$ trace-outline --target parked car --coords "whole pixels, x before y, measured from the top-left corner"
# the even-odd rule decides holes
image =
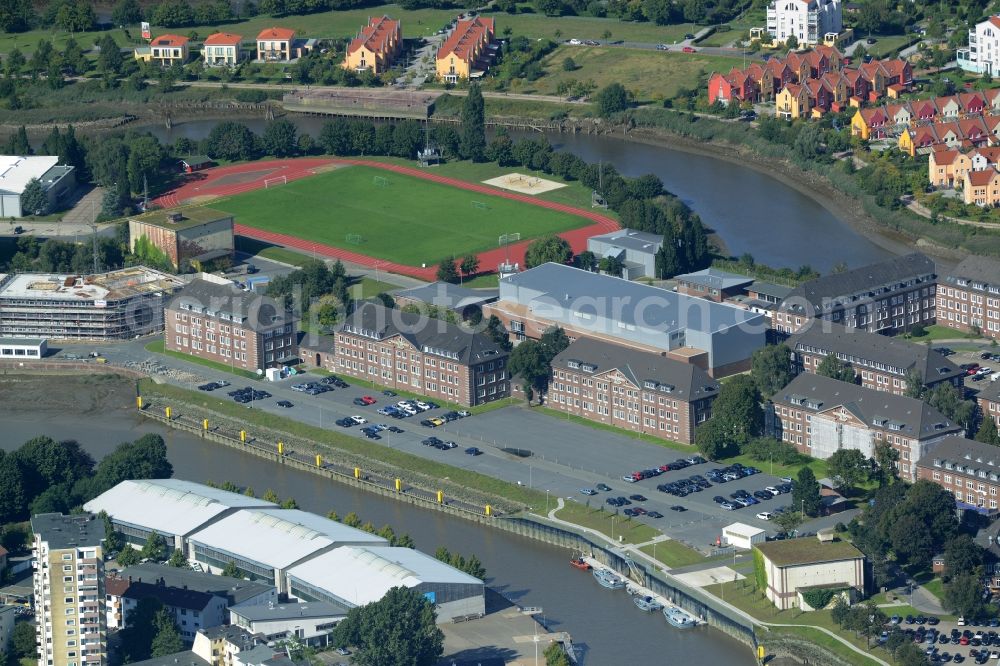
[[[756,518],[761,520],[770,521],[773,517],[773,513],[764,511],[766,512],[760,512],[756,514]]]
[[[588,488],[582,488],[579,492],[587,496],[594,496],[598,494],[594,489]]]
[[[696,51],[697,50],[693,47],[689,46],[684,46],[681,50],[685,53],[695,53]]]
[[[287,400],[281,400],[277,401],[276,405],[283,408],[289,408],[293,407],[293,403]]]
[[[595,486],[598,491],[607,492],[611,491],[611,488],[607,485],[603,483],[599,483]]]
[[[656,45],[656,49],[661,51],[665,51],[669,50],[669,46],[667,44],[661,43]]]

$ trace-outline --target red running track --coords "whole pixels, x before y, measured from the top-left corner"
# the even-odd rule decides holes
[[[175,207],[200,196],[228,196],[264,187],[264,181],[284,174],[289,181],[313,175],[318,167],[341,164],[363,166],[381,169],[487,195],[500,197],[577,216],[592,221],[590,225],[558,234],[567,240],[575,253],[585,250],[587,239],[595,235],[619,229],[617,221],[606,215],[485,185],[463,181],[400,165],[362,160],[344,159],[296,159],[263,161],[211,169],[196,173],[185,183],[154,201],[162,207]],[[435,280],[436,266],[424,268],[400,264],[296,237],[235,224],[236,234],[258,240],[297,249],[304,252],[406,275],[430,281]],[[523,241],[512,245],[483,252],[478,255],[483,272],[492,272],[496,266],[507,260],[524,265],[525,252],[530,241]],[[212,185],[219,179],[235,174],[269,170],[273,171],[242,183]]]

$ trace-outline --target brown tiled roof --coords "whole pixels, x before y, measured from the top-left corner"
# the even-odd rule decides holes
[[[174,34],[165,34],[153,39],[151,43],[152,46],[160,46],[177,47],[185,45],[189,42],[190,38]]]
[[[204,45],[239,45],[242,40],[242,36],[236,34],[221,32],[208,36],[204,41]]]
[[[999,173],[994,169],[987,169],[985,170],[968,172],[966,175],[971,185],[976,186],[988,186]]]
[[[286,28],[273,27],[261,31],[257,37],[257,41],[268,40],[291,40],[295,34],[295,30]]]
[[[452,32],[439,50],[437,58],[443,58],[452,53],[457,57],[463,60],[468,60],[473,50],[473,46],[481,42],[488,42],[494,33],[494,18],[482,18],[478,16],[471,20],[460,20]]]
[[[388,51],[393,38],[399,34],[400,28],[400,22],[383,15],[379,17],[370,17],[367,25],[363,27],[358,37],[352,40],[348,48],[348,53],[353,53],[363,46],[373,53],[384,53]]]
[[[956,150],[942,150],[933,152],[933,158],[936,165],[946,166],[954,163],[960,153]]]

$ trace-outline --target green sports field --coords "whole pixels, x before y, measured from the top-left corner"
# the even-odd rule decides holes
[[[459,257],[497,248],[499,235],[520,232],[522,240],[585,226],[591,223],[583,218],[502,198],[469,191],[375,168],[350,166],[277,186],[237,195],[212,203],[212,207],[231,213],[239,224],[288,235],[411,266],[432,265],[447,257]]]

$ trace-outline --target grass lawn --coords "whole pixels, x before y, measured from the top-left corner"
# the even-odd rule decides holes
[[[257,374],[240,369],[236,369],[228,365],[174,351],[166,350],[163,339],[158,339],[147,344],[144,348],[151,353],[162,354],[207,367],[222,372],[252,379],[257,379]]]
[[[680,542],[673,540],[670,540],[642,546],[640,550],[668,567],[675,568],[701,563],[707,559],[702,554]]]
[[[480,275],[468,280],[464,281],[463,286],[470,288],[497,288],[498,286],[499,277],[497,273],[490,273],[486,274]]]
[[[358,281],[353,283],[350,288],[351,293],[355,299],[368,299],[379,295],[377,294],[400,288],[394,284],[378,281],[371,278],[365,277]]]
[[[556,41],[574,38],[585,40],[620,40],[649,43],[671,43],[682,39],[685,33],[696,33],[699,27],[689,23],[660,26],[650,22],[626,22],[611,18],[604,18],[563,16],[555,18],[539,14],[526,13],[515,15],[494,14],[498,32],[509,26],[515,35],[523,35],[533,37],[547,37]],[[580,50],[590,48],[585,46],[575,46]],[[556,36],[556,30],[560,31],[560,36]],[[605,31],[610,32],[610,36],[605,35]]]
[[[598,504],[598,499],[588,498],[593,499],[597,507],[592,507],[572,501],[565,504],[563,508],[555,513],[556,517],[603,533],[613,540],[625,543],[639,543],[647,541],[659,535],[658,531],[649,526],[633,520],[628,517],[605,510],[603,504]],[[536,505],[536,512],[540,512],[544,505],[540,506]],[[553,508],[556,500],[551,500]]]
[[[903,337],[913,342],[917,342],[928,343],[940,340],[955,339],[962,339],[979,340],[983,338],[970,333],[963,333],[962,331],[940,325],[930,325],[925,327],[925,334],[921,336],[910,336],[904,333],[897,337]]]
[[[594,82],[598,90],[613,82],[618,82],[635,95],[637,102],[651,102],[673,97],[681,87],[693,87],[702,71],[707,75],[714,71],[728,71],[734,66],[742,66],[742,58],[670,52],[641,49],[627,49],[611,47],[581,47],[561,46],[542,61],[546,75],[518,92],[531,92],[556,96],[559,83],[572,80]],[[564,71],[562,63],[566,57],[571,57],[578,67],[573,71]]]
[[[301,267],[312,258],[300,252],[253,239],[236,235],[235,240],[235,246],[237,251],[253,256],[257,256],[279,262]]]
[[[232,214],[244,225],[290,235],[408,265],[433,265],[444,259],[495,248],[498,236],[511,231],[511,220],[515,220],[523,240],[584,226],[590,222],[583,218],[489,195],[467,191],[420,179],[366,167],[349,167],[291,182],[282,187],[249,192],[214,202],[213,206]],[[376,178],[386,179],[387,186],[376,186]],[[361,242],[348,242],[347,238],[355,234]]]
[[[684,452],[689,454],[697,452],[695,447],[653,436],[645,436],[641,433],[623,429],[612,425],[597,422],[574,415],[567,414],[547,407],[538,406],[532,407],[534,411],[562,420],[571,422],[588,427],[655,444],[671,449]]]
[[[719,461],[719,465],[729,465],[738,462],[746,466],[753,466],[765,473],[772,474],[779,477],[787,477],[796,478],[799,470],[804,466],[811,467],[817,479],[826,478],[828,474],[826,460],[810,459],[807,463],[787,466],[777,463],[772,464],[768,461],[761,462],[747,455],[740,455]]]
[[[943,581],[939,578],[935,578],[922,585],[923,589],[932,594],[940,600],[943,598]]]
[[[768,600],[753,590],[754,583],[752,577],[739,581],[705,586],[705,590],[757,618],[766,622],[821,627],[834,632],[849,642],[866,651],[871,651],[867,645],[865,637],[857,638],[852,632],[844,631],[834,623],[829,610],[805,612],[795,609],[780,611]],[[793,629],[790,633],[809,637],[810,642],[815,642],[829,649],[852,664],[869,665],[874,662],[845,647],[822,632],[814,631],[804,635]],[[784,632],[787,628],[778,628],[774,631]],[[761,640],[766,645],[766,634]],[[884,658],[886,653],[878,655]]]
[[[875,36],[877,43],[870,45],[864,43],[864,47],[869,55],[880,58],[884,58],[894,54],[908,42],[912,40],[912,36],[900,35],[893,35],[889,36]]]

